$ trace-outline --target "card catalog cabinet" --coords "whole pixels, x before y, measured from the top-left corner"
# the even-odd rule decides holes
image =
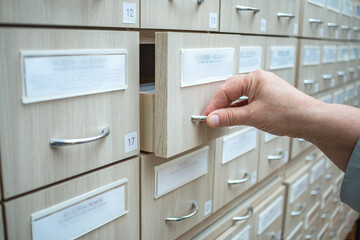
[[[82,239],[140,239],[139,210],[138,202],[139,196],[139,158],[136,157],[111,166],[38,191],[33,192],[24,196],[5,202],[5,213],[7,237],[10,239],[55,239],[54,233],[60,234],[56,237],[63,238],[72,238],[82,236]],[[89,225],[94,227],[88,230]],[[82,228],[85,232],[79,232]],[[95,221],[98,224],[93,226]]]
[[[312,146],[313,146],[312,143],[309,142],[304,139],[300,138],[292,138],[291,141],[291,160],[295,159],[298,155],[305,151]]]
[[[52,25],[85,26],[117,27],[130,28],[139,28],[139,0],[111,0],[103,1],[89,0],[83,1],[61,0],[50,1],[44,0],[25,1],[19,0],[2,0],[0,3],[0,23],[21,24]]]
[[[321,77],[320,81],[322,82],[322,89],[320,90],[326,90],[333,87],[337,85],[337,53],[338,49],[337,46],[337,42],[331,41],[323,41],[325,42],[321,42],[321,53],[322,51],[321,58],[321,66],[319,70],[320,70]]]
[[[1,167],[4,199],[59,181],[134,155],[140,152],[137,143],[139,128],[138,67],[139,63],[138,32],[74,30],[19,28],[1,28],[0,33],[1,52],[0,79],[1,84],[0,97]],[[120,75],[127,85],[114,87],[121,90],[114,90],[106,85],[103,91],[99,77],[111,80],[113,76],[120,80]],[[124,68],[112,70],[113,64],[106,64],[107,58],[117,56],[119,66]],[[88,67],[99,69],[88,76],[82,69]],[[79,85],[65,83],[74,79],[80,81]],[[100,83],[98,88],[90,90],[86,87]],[[64,76],[69,77],[51,85],[57,79]],[[78,70],[75,77],[69,69]],[[116,75],[105,75],[103,71]],[[75,142],[84,144],[67,145]],[[54,94],[60,99],[52,99]],[[48,75],[53,81],[48,81]]]
[[[208,146],[204,146],[192,151],[170,159],[166,159],[155,157],[154,154],[141,154],[141,220],[141,239],[175,239],[202,221],[212,213],[213,174],[214,160],[214,145],[213,143]]]
[[[229,76],[234,74],[238,65],[238,51],[241,37],[233,35],[182,33],[167,32],[169,33],[156,33],[155,38],[155,87],[153,92],[140,92],[141,112],[141,132],[142,140],[141,151],[154,152],[156,156],[167,158],[201,145],[230,132],[228,128],[211,129],[204,122],[192,122],[191,115],[201,115],[213,95]],[[202,82],[198,82],[192,76],[197,76]],[[219,72],[217,66],[224,67]],[[194,69],[198,70],[195,74]]]
[[[302,16],[301,14],[301,19],[299,35],[303,37],[320,38],[324,37],[325,22],[326,14],[326,9],[325,0],[301,0],[301,7],[300,5]]]
[[[141,0],[141,28],[154,29],[167,29],[190,30],[213,31],[219,31],[219,7],[220,5],[219,0],[199,0],[185,1],[163,0]]]

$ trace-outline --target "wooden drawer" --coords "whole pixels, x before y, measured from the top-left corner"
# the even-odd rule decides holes
[[[303,224],[304,226],[303,222],[299,222],[295,228],[286,236],[283,238],[286,240],[299,240],[303,238]]]
[[[220,32],[246,33],[258,33],[258,34],[267,32],[267,1],[263,0],[222,0],[220,9],[221,13]]]
[[[309,142],[304,139],[300,138],[292,138],[291,141],[291,160],[295,159],[298,155],[305,151],[312,146],[313,146],[313,144]]]
[[[100,170],[36,192],[5,202],[5,214],[7,235],[9,239],[41,239],[45,238],[52,239],[56,237],[69,239],[83,235],[83,239],[139,239],[140,226],[138,201],[139,197],[139,158],[133,158],[117,164]]]
[[[345,102],[349,102],[351,100],[355,97],[355,84],[347,84],[345,88],[345,96],[344,98]]]
[[[310,168],[309,173],[309,191],[308,189],[309,202],[314,202],[320,200],[320,198],[322,194],[325,190],[324,182],[325,166],[325,160],[326,159],[322,158],[321,159],[314,163],[312,167]]]
[[[241,36],[232,35],[185,33],[167,32],[169,33],[155,33],[155,86],[152,93],[140,92],[141,112],[141,135],[142,139],[141,150],[149,152],[154,152],[156,156],[167,158],[201,145],[230,132],[228,128],[211,129],[204,123],[194,122],[190,119],[192,115],[201,115],[210,100],[226,78],[234,74],[238,64],[238,52]],[[206,60],[198,60],[210,57],[211,58],[206,66],[199,66]],[[197,67],[188,63],[191,61],[198,62]],[[226,67],[219,71],[213,66]],[[193,71],[195,68],[199,70],[198,75]],[[216,60],[219,56],[221,59]]]
[[[341,28],[341,17],[339,12],[326,8],[326,11],[324,21],[325,21],[323,25],[324,29],[324,37],[330,39],[337,39],[341,38],[342,29]]]
[[[142,191],[141,196],[141,239],[175,239],[202,221],[212,213],[212,200],[213,178],[214,156],[214,144],[200,148],[176,158],[166,159],[156,157],[152,154],[141,154],[141,187]]]
[[[317,99],[326,103],[331,103],[333,102],[332,95],[331,91],[329,92],[325,92],[327,93],[321,94],[316,96]]]
[[[242,74],[251,72],[258,69],[264,69],[265,65],[266,40],[266,37],[262,36],[249,36],[241,35],[241,42],[239,52],[239,65],[236,72]]]
[[[300,21],[300,36],[306,37],[319,38],[323,38],[324,36],[324,24],[326,16],[325,13],[326,13],[325,6],[325,1],[323,0],[302,0],[300,8],[301,8],[303,18]]]
[[[206,0],[180,1],[158,0],[155,2],[151,0],[141,0],[141,28],[154,29],[174,29],[191,30],[214,31],[219,31],[219,7],[220,5],[219,0]]]
[[[308,201],[308,209],[310,209],[306,212],[304,220],[304,229],[311,229],[312,226],[317,225],[318,225],[319,221],[320,214],[321,208],[320,201],[312,202],[313,201]]]
[[[137,141],[139,128],[138,71],[138,32],[76,30],[0,28],[1,47],[7,51],[1,56],[0,81],[3,86],[0,91],[0,118],[2,174],[4,198],[8,198],[108,164],[134,155],[138,153]],[[83,141],[92,139],[79,139],[92,136],[105,137],[94,142],[71,146],[61,146],[61,141],[52,139],[73,139],[73,141]],[[123,79],[127,85],[114,87],[107,85],[101,86],[105,72],[119,79]],[[109,65],[102,65],[111,56],[118,56],[117,61],[123,61],[123,68],[119,69],[108,69]],[[68,69],[82,69],[90,66],[100,70],[92,72],[90,83],[83,80],[89,77],[87,71],[73,73]],[[47,81],[49,75],[55,79],[65,76],[69,77],[54,83]],[[71,81],[77,76],[78,85],[62,84]],[[60,144],[57,148],[49,146],[51,138],[53,144]],[[42,61],[42,69],[36,67],[37,61]],[[22,66],[29,72],[22,75]],[[99,84],[99,88],[94,89],[92,84]],[[58,75],[58,71],[65,71],[64,75]],[[129,138],[131,145],[127,148]],[[29,80],[22,80],[27,76]],[[101,75],[101,81],[97,81]]]
[[[85,26],[121,27],[128,28],[139,28],[139,0],[124,0],[94,1],[96,0],[84,1],[61,0],[55,1],[37,0],[29,2],[30,1],[14,0],[2,0],[0,3],[0,22],[3,23],[52,25]]]
[[[271,174],[275,171],[281,168],[284,164],[288,162],[290,142],[290,138],[286,137],[280,137],[263,132],[261,134],[260,147],[259,160],[258,177],[258,181],[262,180]]]
[[[345,99],[344,100],[345,94],[345,90],[342,86],[342,88],[335,89],[333,92],[333,103],[338,104],[343,104]]]
[[[300,0],[274,0],[270,1],[266,1],[268,6],[267,29],[267,33],[277,35],[298,35],[299,24],[300,14]]]
[[[239,131],[218,139],[216,141],[216,147],[214,179],[214,189],[213,208],[214,212],[247,190],[252,186],[257,183],[258,155],[259,151],[259,137],[258,130],[254,128],[246,127]]]
[[[325,41],[327,42],[322,42],[323,46],[322,47],[321,69],[320,70],[322,85],[322,89],[320,90],[324,90],[335,86],[336,84],[336,70],[337,64],[336,66],[337,58],[337,47],[336,42]]]
[[[287,38],[267,37],[266,48],[266,63],[265,70],[270,71],[287,81],[291,84],[295,86],[295,77],[296,55],[297,39],[293,38]]]

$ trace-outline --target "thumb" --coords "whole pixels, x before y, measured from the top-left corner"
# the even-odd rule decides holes
[[[207,125],[212,128],[239,125],[250,125],[250,105],[245,105],[247,106],[237,107],[233,107],[218,109],[214,111],[209,114],[206,120]]]

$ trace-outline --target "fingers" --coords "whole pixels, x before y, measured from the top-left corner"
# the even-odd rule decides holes
[[[248,105],[240,107],[224,108],[216,110],[209,114],[206,120],[207,125],[212,128],[229,126],[240,125],[247,125],[251,126],[255,123],[253,113],[252,115],[251,106],[249,105]]]

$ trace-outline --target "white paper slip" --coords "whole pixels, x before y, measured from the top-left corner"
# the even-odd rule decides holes
[[[128,190],[127,179],[123,179],[85,194],[75,198],[38,212],[31,215],[31,220],[32,236],[34,240],[47,239],[59,240],[62,239],[75,239],[123,215],[128,212],[127,200]]]
[[[239,232],[233,237],[232,236],[231,240],[249,240],[250,238],[250,233],[251,227],[252,226],[248,225],[246,227]]]
[[[314,46],[304,46],[304,56],[303,65],[306,66],[315,65],[319,65],[320,63],[320,47]]]
[[[336,63],[337,51],[337,47],[334,45],[325,45],[327,46],[323,46],[323,54],[322,63]]]
[[[128,23],[135,24],[136,22],[137,13],[136,8],[136,4],[134,3],[123,2],[123,23]]]
[[[268,133],[264,132],[264,140],[266,143],[269,142],[274,139],[278,137],[279,136]]]
[[[360,5],[356,4],[355,3],[354,11],[353,15],[357,18],[360,19]]]
[[[302,175],[295,183],[291,185],[290,192],[290,203],[292,203],[301,195],[307,190],[308,183],[308,179],[309,175],[307,172],[306,174]]]
[[[258,232],[257,230],[258,235],[262,234],[266,228],[267,228],[282,214],[283,202],[283,196],[280,196],[264,210],[259,214],[258,219]]]
[[[349,0],[343,0],[342,3],[343,3],[342,6],[342,14],[346,15],[350,17],[352,17],[353,13],[352,11],[353,9],[353,5],[351,1]]]
[[[208,161],[209,147],[207,146],[196,151],[190,153],[171,161],[165,163],[155,167],[155,199],[156,199],[167,193],[176,189],[208,173]]]
[[[351,46],[350,50],[351,48],[350,56],[350,60],[357,60],[359,57],[360,52],[359,54],[359,48],[356,46]]]
[[[336,12],[340,12],[341,0],[328,0],[327,3],[327,8],[331,10]]]
[[[217,13],[215,12],[210,12],[209,15],[209,28],[216,29],[217,29],[218,25],[218,20]]]
[[[239,73],[248,73],[258,69],[262,69],[262,47],[258,47],[254,46],[255,47],[240,47],[240,54],[239,69]]]
[[[341,45],[343,46],[339,46],[338,48],[337,61],[340,62],[344,62],[348,61],[350,56],[349,55],[349,47],[345,45]]]
[[[205,48],[203,49],[181,49],[181,87],[185,87],[202,84],[219,81],[225,80],[229,77],[234,75],[234,62],[235,48]]]
[[[308,2],[319,6],[324,7],[325,5],[325,0],[308,0]]]
[[[318,161],[311,169],[310,179],[310,183],[312,184],[322,175],[324,171],[325,163],[324,159],[322,159]]]
[[[43,51],[24,51],[21,53],[22,65],[23,91],[22,103],[29,103],[91,94],[119,90],[127,89],[127,63],[126,57],[127,51],[123,49],[105,50],[65,50]]]
[[[290,68],[294,67],[295,59],[295,47],[293,46],[286,46],[274,47],[275,46],[271,47],[271,59],[270,68],[271,70],[282,69]]]
[[[224,164],[250,151],[256,148],[257,146],[257,132],[258,132],[256,128],[248,128],[238,132],[234,133],[227,136],[223,137],[223,148],[222,163]]]

